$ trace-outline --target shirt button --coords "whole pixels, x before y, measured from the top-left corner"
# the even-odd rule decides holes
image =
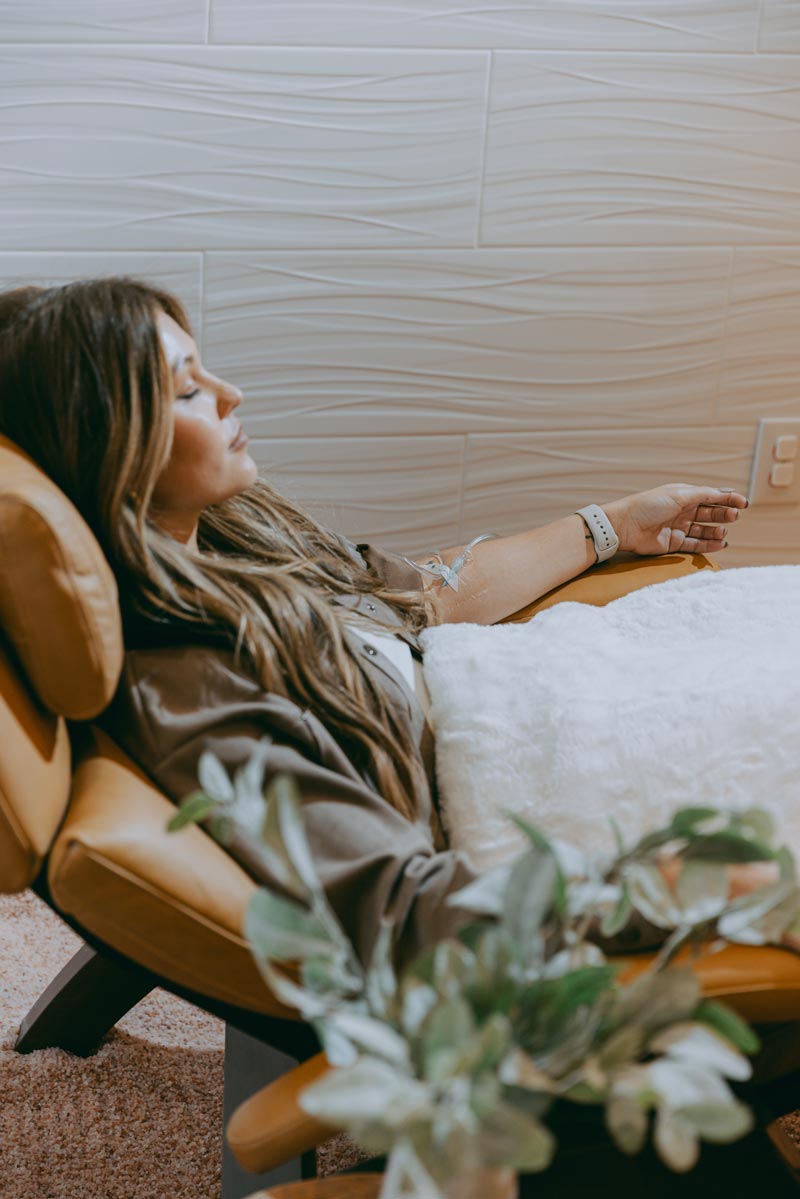
[[[376,609],[375,605],[371,603],[367,603],[367,609],[373,613]]]
[[[364,647],[366,653],[371,656],[375,656],[377,652],[376,648],[368,645]]]

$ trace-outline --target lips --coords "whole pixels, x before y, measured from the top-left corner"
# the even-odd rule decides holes
[[[240,422],[239,424],[234,439],[229,444],[229,449],[233,450],[237,449],[247,441],[247,435],[244,431]]]

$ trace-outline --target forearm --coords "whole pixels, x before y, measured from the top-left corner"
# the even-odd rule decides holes
[[[492,625],[594,565],[597,556],[581,515],[571,514],[543,526],[509,536],[480,542],[470,551],[470,555],[458,574],[458,591],[449,586],[442,587],[439,579],[431,585],[443,623],[467,622]],[[443,552],[444,563],[451,564],[464,546],[457,546]]]

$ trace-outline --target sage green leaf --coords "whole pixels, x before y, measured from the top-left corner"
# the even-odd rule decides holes
[[[385,1018],[394,1012],[398,983],[393,963],[394,922],[382,917],[366,975],[365,990],[368,1005],[373,1015]]]
[[[360,1058],[360,1054],[349,1038],[340,1032],[327,1017],[316,1022],[315,1027],[329,1064],[334,1067],[349,1067],[355,1064]]]
[[[625,845],[621,830],[615,817],[609,815],[608,819],[612,829],[618,856],[623,856],[625,852]]]
[[[436,1060],[444,1050],[454,1050],[460,1054],[472,1039],[476,1031],[474,1018],[469,1005],[462,997],[457,996],[440,1003],[431,1011],[426,1022],[422,1038],[422,1045],[425,1073],[425,1077],[432,1077],[432,1071],[440,1073],[443,1067]]]
[[[198,763],[198,780],[203,791],[218,803],[228,803],[234,799],[234,788],[229,776],[218,756],[210,750],[206,750],[201,753]]]
[[[664,1053],[677,1060],[687,1060],[696,1065],[703,1065],[728,1078],[743,1080],[752,1075],[752,1064],[724,1037],[707,1025],[694,1021],[684,1021],[660,1031],[649,1040],[648,1048],[655,1053]]]
[[[613,910],[606,912],[601,922],[600,928],[601,934],[605,937],[611,937],[617,934],[629,921],[632,911],[632,905],[629,887],[627,881],[623,880],[616,905]]]
[[[736,813],[733,817],[734,826],[744,835],[767,845],[774,846],[776,837],[776,828],[773,816],[766,808],[754,807]]]
[[[701,999],[701,988],[696,974],[688,967],[671,966],[660,973],[644,973],[622,988],[616,998],[613,1010],[613,1026],[623,1026],[635,1020],[648,1032],[675,1021],[689,1018]]]
[[[399,1129],[412,1120],[432,1118],[433,1112],[433,1097],[428,1087],[385,1061],[369,1057],[361,1057],[353,1066],[334,1070],[299,1094],[298,1101],[303,1110],[335,1127],[347,1128],[358,1121],[373,1121],[379,1118],[390,1128]]]
[[[647,1110],[634,1098],[628,1096],[611,1094],[605,1106],[605,1124],[617,1147],[624,1153],[630,1155],[638,1153],[643,1147],[647,1134],[649,1119]]]
[[[383,1059],[405,1070],[410,1069],[409,1048],[405,1038],[388,1024],[364,1014],[341,1008],[330,1013],[327,1022],[328,1026],[350,1041],[358,1050],[375,1058]]]
[[[780,942],[784,934],[796,921],[800,913],[800,892],[794,889],[790,894],[764,914],[749,928],[730,938],[731,940],[744,941],[748,940],[744,934],[756,931],[760,936],[758,943],[774,944]]]
[[[508,1054],[501,1063],[498,1075],[501,1082],[506,1085],[549,1094],[556,1094],[560,1089],[556,1081],[543,1070],[538,1067],[533,1059],[519,1047],[514,1047]]]
[[[542,979],[528,986],[521,997],[521,1008],[539,1029],[551,1032],[558,1028],[566,1017],[577,1010],[591,1005],[612,986],[617,970],[613,964],[580,968],[555,979]]]
[[[263,780],[266,763],[272,744],[272,736],[267,734],[262,736],[250,756],[247,762],[236,770],[233,782],[234,792],[237,799],[248,799],[253,794],[257,795],[263,799]]]
[[[553,905],[555,885],[559,870],[552,852],[533,848],[516,861],[509,878],[504,898],[503,923],[510,936],[526,957],[527,950],[539,933],[544,920]]]
[[[476,962],[475,955],[462,943],[452,938],[448,938],[439,942],[434,949],[432,983],[442,997],[452,997],[460,994],[464,983],[469,979]]]
[[[222,844],[227,845],[233,836],[234,832],[234,824],[230,817],[225,815],[217,815],[211,817],[207,826],[213,838]]]
[[[698,924],[716,917],[723,911],[727,903],[729,884],[727,868],[723,863],[700,860],[683,861],[675,889],[676,898],[683,910],[682,922],[690,924]]]
[[[327,930],[314,915],[299,905],[272,892],[259,888],[253,895],[246,909],[243,930],[254,954],[276,961],[300,961],[310,956],[323,955],[331,951],[332,942]]]
[[[413,1147],[408,1141],[401,1141],[393,1148],[389,1158],[381,1190],[381,1199],[441,1199],[441,1192]]]
[[[559,865],[557,855],[550,841],[534,826],[515,814],[509,813],[511,819],[529,838],[532,842],[532,849],[538,852],[539,857],[552,857],[556,865],[556,870],[552,901],[555,911],[559,914],[563,914],[566,907],[566,879]]]
[[[729,940],[738,940],[749,929],[758,930],[760,921],[773,910],[779,909],[789,917],[796,898],[796,890],[792,882],[780,880],[775,883],[741,896],[729,904],[727,909],[720,917],[717,924],[719,934]],[[753,943],[763,943],[765,936],[760,933]],[[787,927],[791,920],[787,919]]]
[[[751,1027],[744,1022],[733,1009],[718,1001],[710,1000],[703,1000],[693,1014],[693,1019],[709,1025],[743,1052],[751,1055],[757,1053],[761,1047],[761,1042]]]
[[[513,863],[504,863],[478,875],[476,879],[463,888],[447,896],[446,905],[468,909],[478,915],[499,916],[503,909],[503,900],[509,877],[513,868]]]
[[[540,1172],[549,1166],[555,1153],[556,1143],[553,1134],[536,1119],[502,1102],[495,1111],[484,1119],[478,1137],[481,1158],[489,1165],[506,1166],[521,1172]]]
[[[270,990],[287,1007],[296,1009],[302,1018],[309,1022],[320,1019],[327,1010],[326,1000],[315,995],[296,983],[281,971],[267,958],[254,954],[255,963]]]
[[[764,860],[772,860],[776,855],[768,844],[729,831],[703,836],[698,836],[689,843],[683,855],[686,860],[700,858],[710,861],[729,863],[737,863]]]
[[[507,1016],[501,1012],[493,1012],[479,1030],[476,1044],[475,1069],[479,1071],[494,1070],[506,1054],[513,1040],[513,1027]]]
[[[606,1039],[597,1051],[599,1063],[604,1070],[612,1070],[627,1062],[639,1059],[646,1039],[646,1031],[639,1025],[634,1023],[618,1029]]]
[[[673,835],[682,837],[693,834],[697,826],[707,822],[721,819],[726,828],[729,820],[727,814],[721,813],[719,809],[710,807],[685,807],[675,812],[671,820],[670,829]]]
[[[666,1107],[657,1108],[654,1132],[654,1145],[660,1157],[672,1169],[677,1172],[686,1172],[696,1164],[699,1156],[699,1145],[693,1125],[680,1114]]]
[[[271,738],[267,736],[262,738],[246,763],[237,770],[234,777],[234,798],[228,806],[228,814],[252,841],[260,842],[265,833],[265,822],[267,811],[267,802],[263,794],[262,781],[266,760],[271,744]]]
[[[298,876],[310,893],[320,895],[324,893],[318,876],[306,835],[302,815],[302,804],[299,788],[294,778],[288,775],[278,775],[274,780],[268,792],[268,798],[276,807],[278,825],[287,856]]]
[[[732,1093],[723,1077],[705,1064],[677,1058],[665,1057],[654,1059],[645,1065],[650,1086],[670,1108],[677,1109],[699,1103],[726,1103],[731,1101]]]
[[[729,1143],[750,1132],[754,1126],[754,1117],[751,1109],[743,1103],[733,1101],[727,1104],[711,1103],[688,1105],[680,1109],[679,1115],[693,1126],[696,1133],[704,1140],[715,1143]]]
[[[589,941],[579,941],[576,945],[560,950],[548,959],[542,971],[542,977],[546,979],[556,978],[585,967],[607,966],[612,971],[618,971],[621,967],[608,964],[605,956],[598,946]]]
[[[192,823],[197,823],[202,820],[217,807],[217,801],[202,791],[195,791],[182,800],[178,811],[169,821],[166,827],[169,832],[176,831]]]
[[[433,987],[416,979],[405,977],[402,981],[400,1007],[400,1020],[401,1026],[406,1035],[411,1038],[416,1037],[429,1014],[439,1001],[439,996]]]
[[[681,913],[661,873],[656,867],[643,862],[634,861],[624,866],[623,877],[627,884],[632,905],[638,910],[653,924],[661,928],[670,928],[680,923]]]

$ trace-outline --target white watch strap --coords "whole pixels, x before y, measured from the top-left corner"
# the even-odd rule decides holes
[[[619,539],[609,519],[603,509],[597,505],[591,504],[577,510],[577,514],[581,515],[592,535],[597,555],[596,562],[602,562],[614,556],[619,546]]]

